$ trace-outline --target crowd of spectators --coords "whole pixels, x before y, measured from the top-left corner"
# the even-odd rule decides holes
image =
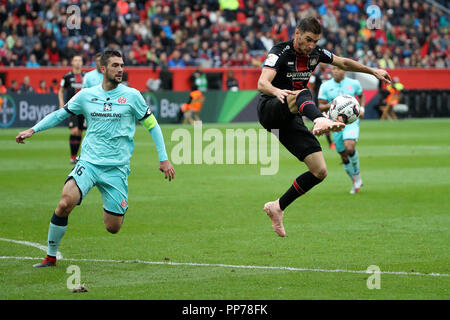
[[[423,1],[401,0],[374,0],[370,1],[342,0],[309,1],[241,0],[112,0],[89,1],[85,0],[22,0],[14,1],[0,0],[0,66],[24,66],[29,67],[70,65],[70,59],[75,53],[83,55],[85,65],[95,66],[94,54],[108,48],[120,49],[124,54],[126,66],[177,67],[191,66],[216,67],[237,67],[260,66],[269,50],[274,44],[291,38],[298,20],[306,16],[315,16],[321,21],[324,28],[323,37],[318,44],[337,54],[352,58],[372,67],[378,66],[383,68],[412,67],[441,68],[450,67],[449,48],[449,18],[442,10]],[[366,11],[369,5],[378,6],[379,10],[368,16]],[[447,5],[445,0],[437,2]]]

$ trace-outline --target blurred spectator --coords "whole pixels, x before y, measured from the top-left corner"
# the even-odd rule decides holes
[[[174,50],[171,57],[168,62],[168,66],[171,67],[185,67],[185,63],[181,56],[181,54],[179,50]]]
[[[285,24],[284,19],[281,15],[276,18],[277,19],[277,23],[272,26],[271,35],[272,39],[277,42],[288,41],[290,37],[289,38],[288,26]]]
[[[266,50],[268,51],[273,47],[275,43],[273,39],[272,40],[270,31],[266,31],[265,33],[260,36],[257,35],[261,40]]]
[[[191,87],[195,90],[199,90],[202,92],[206,92],[208,88],[208,81],[206,75],[203,71],[201,66],[198,66],[196,70],[193,73],[190,78],[191,83]]]
[[[139,64],[139,63],[136,58],[136,55],[134,51],[129,51],[127,56],[125,58],[125,62],[127,66],[138,66]]]
[[[36,89],[36,93],[41,94],[45,94],[50,92],[49,89],[50,88],[47,88],[46,82],[45,80],[41,80],[39,84],[39,87]]]
[[[48,55],[48,59],[51,65],[55,66],[59,64],[60,60],[60,52],[57,46],[57,44],[56,40],[52,40],[50,46],[46,51],[46,52]]]
[[[96,30],[92,40],[92,44],[96,52],[101,52],[106,46],[106,41],[103,34],[103,28],[99,27]]]
[[[391,59],[389,54],[386,52],[383,56],[378,62],[379,67],[383,69],[392,69],[396,67],[394,64],[393,60]]]
[[[55,40],[56,40],[56,38],[51,27],[47,27],[43,33],[41,33],[40,38],[42,46],[44,49],[48,49],[50,46],[52,41]]]
[[[191,56],[190,53],[187,52],[183,54],[182,59],[184,62],[184,66],[195,66],[195,62]]]
[[[17,57],[16,60],[19,65],[25,65],[25,60],[27,55],[27,51],[23,45],[23,43],[21,39],[17,39],[12,49],[12,53]]]
[[[76,49],[74,41],[71,39],[67,41],[65,48],[61,50],[60,54],[63,59],[71,60],[72,57],[78,54],[80,54],[80,52]]]
[[[26,68],[27,67],[31,68],[40,67],[40,64],[37,62],[36,57],[34,54],[31,54],[29,57],[29,59],[26,64]]]
[[[44,51],[40,42],[36,42],[38,43],[35,43],[33,48],[31,52],[29,53],[36,57],[36,61],[41,65],[45,64],[44,63],[45,49]]]
[[[18,82],[16,79],[12,79],[14,80],[11,80],[11,86],[7,88],[7,92],[8,94],[13,93],[20,93],[20,90]]]
[[[49,92],[51,93],[58,94],[59,89],[59,85],[57,79],[53,79],[51,84],[49,88]]]
[[[232,70],[228,70],[227,75],[227,79],[226,84],[227,90],[231,91],[235,91],[234,92],[239,90],[239,85],[238,81],[235,77],[234,73]]]
[[[380,119],[381,121],[386,119],[390,120],[397,119],[394,109],[399,103],[401,99],[401,92],[404,88],[403,84],[400,83],[398,77],[394,77],[392,83],[387,86],[386,90],[388,94],[385,100],[380,107],[382,113]]]
[[[5,85],[3,84],[3,80],[0,76],[0,94],[5,94],[7,93],[7,89]]]
[[[29,55],[37,43],[40,43],[40,41],[38,37],[34,34],[34,30],[33,27],[29,26],[26,30],[26,37],[25,35],[22,39],[24,48],[25,48]]]
[[[21,92],[19,93],[33,93],[35,91],[33,87],[30,84],[30,80],[29,76],[25,76],[23,82],[20,87],[19,91]]]

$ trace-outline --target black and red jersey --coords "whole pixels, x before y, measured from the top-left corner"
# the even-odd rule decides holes
[[[60,87],[64,88],[64,103],[66,103],[79,91],[83,88],[83,82],[84,72],[77,74],[76,75],[73,71],[69,71],[71,72],[66,73],[62,79],[60,83]]]
[[[309,55],[297,53],[294,49],[293,43],[293,39],[276,44],[270,51],[264,63],[263,67],[275,69],[277,73],[272,82],[273,86],[281,89],[294,90],[300,90],[306,88],[309,80],[317,65],[321,62],[328,64],[332,63],[333,57],[329,51],[318,46],[315,47]]]

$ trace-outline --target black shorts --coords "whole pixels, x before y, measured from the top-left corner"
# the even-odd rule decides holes
[[[279,129],[279,140],[287,149],[291,153],[301,161],[303,161],[305,157],[312,153],[322,151],[319,141],[304,124],[302,118],[299,114],[292,114],[289,109],[287,103],[281,103],[276,97],[270,98],[260,97],[257,107],[258,118],[262,126],[269,131],[273,129]]]
[[[68,124],[69,128],[74,128],[76,127],[80,129],[81,130],[85,130],[87,129],[84,116],[82,115],[70,115],[70,117],[68,119]]]

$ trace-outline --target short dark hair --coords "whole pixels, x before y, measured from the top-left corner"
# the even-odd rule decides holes
[[[308,17],[299,21],[296,27],[296,29],[297,29],[303,33],[306,32],[311,32],[314,34],[321,34],[322,32],[322,27],[320,23],[316,18],[312,17]]]
[[[100,61],[100,65],[106,67],[108,62],[108,59],[111,57],[118,57],[122,58],[122,55],[120,51],[116,50],[105,50],[101,55]]]
[[[83,58],[82,54],[74,54],[73,56],[72,54],[70,61],[71,61],[76,57],[80,57],[82,60]]]

